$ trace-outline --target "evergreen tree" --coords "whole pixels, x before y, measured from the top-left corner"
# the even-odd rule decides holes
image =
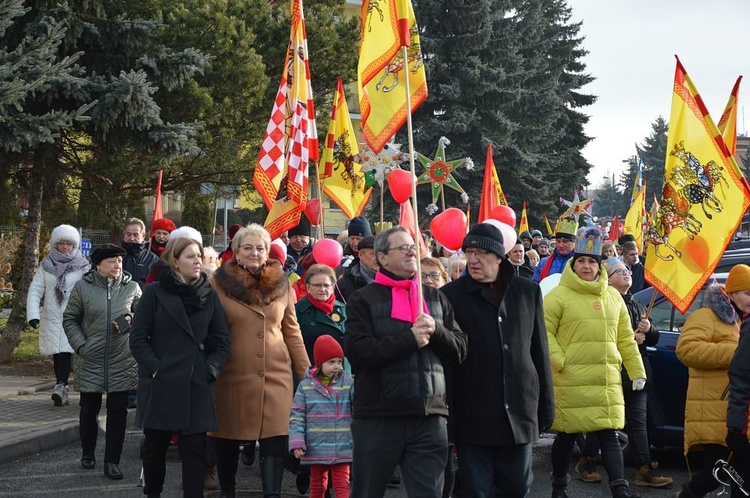
[[[651,132],[644,140],[644,145],[637,145],[637,152],[643,162],[643,175],[649,192],[653,192],[660,200],[664,183],[664,179],[666,152],[668,133],[668,122],[660,115],[652,124],[652,128]],[[649,194],[652,199],[654,197]]]
[[[475,0],[444,0],[439,2],[419,2],[415,4],[417,19],[424,31],[421,40],[425,57],[430,96],[415,116],[417,148],[422,152],[433,149],[440,136],[447,136],[453,143],[449,157],[472,157],[479,166],[472,172],[459,170],[456,176],[476,206],[479,200],[487,144],[492,143],[502,185],[511,206],[519,210],[523,200],[527,200],[531,226],[541,226],[544,213],[553,217],[557,214],[556,199],[582,186],[589,167],[579,151],[590,139],[583,134],[583,126],[588,118],[577,109],[593,102],[594,97],[580,93],[580,88],[591,80],[580,58],[586,53],[581,47],[580,24],[570,23],[570,10],[565,1]]]

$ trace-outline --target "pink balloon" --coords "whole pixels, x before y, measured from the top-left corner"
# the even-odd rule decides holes
[[[430,224],[430,228],[435,239],[443,246],[453,251],[460,249],[467,230],[467,219],[465,213],[459,209],[455,208],[449,208],[435,217]]]
[[[514,228],[504,223],[494,219],[486,219],[483,223],[489,224],[499,229],[503,237],[503,244],[506,254],[510,252],[514,246],[518,237]]]
[[[343,249],[340,243],[332,239],[321,239],[313,245],[313,255],[317,263],[325,265],[335,269],[340,263],[343,256]]]

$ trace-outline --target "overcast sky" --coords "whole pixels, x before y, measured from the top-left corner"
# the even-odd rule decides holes
[[[597,102],[582,111],[592,116],[585,132],[594,139],[584,150],[584,155],[594,167],[588,177],[592,187],[596,188],[614,173],[618,176],[626,167],[621,161],[635,154],[634,143],[642,144],[651,131],[651,123],[660,115],[669,120],[673,85],[677,54],[703,98],[714,121],[718,121],[737,77],[743,75],[739,96],[740,110],[737,126],[739,133],[746,133],[750,123],[750,108],[744,105],[750,92],[750,0],[567,0],[572,9],[572,21],[583,21],[581,33],[585,38],[583,45],[590,53],[584,58],[588,70],[597,80],[583,88],[583,92],[599,96]]]

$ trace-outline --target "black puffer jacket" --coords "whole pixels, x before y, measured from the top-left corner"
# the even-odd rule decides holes
[[[647,352],[647,347],[654,346],[658,343],[660,336],[659,332],[651,323],[651,327],[643,343],[638,346],[647,376],[646,389],[648,389],[653,385],[652,374],[652,370]],[[641,303],[633,298],[632,294],[629,292],[622,296],[625,301],[633,330],[636,330],[641,319],[646,313],[646,307]],[[624,366],[622,372],[622,383],[623,391],[628,392],[632,389],[632,383]]]
[[[446,382],[443,363],[461,364],[467,353],[467,338],[455,322],[451,305],[439,291],[423,285],[424,298],[430,312],[436,323],[436,330],[427,346],[419,349],[409,322],[391,319],[392,299],[392,288],[374,283],[359,290],[352,295],[347,305],[347,332],[344,337],[345,345],[344,351],[351,364],[355,379],[355,391],[353,403],[353,418],[447,415]]]
[[[127,253],[123,259],[123,270],[129,273],[134,281],[138,283],[139,287],[143,288],[151,270],[161,259],[148,249],[148,242],[139,243],[127,243],[123,242],[121,246],[126,249]]]

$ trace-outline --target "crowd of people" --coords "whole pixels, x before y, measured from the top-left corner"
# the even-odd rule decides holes
[[[367,218],[354,217],[341,239],[343,259],[334,267],[316,262],[311,227],[305,221],[275,241],[260,224],[230,226],[231,246],[219,254],[204,245],[200,232],[165,219],[154,220],[147,238],[145,224],[135,217],[124,222],[121,244],[103,244],[84,259],[78,230],[66,224],[55,228],[28,295],[27,321],[39,331],[40,352],[54,357],[54,406],[68,405],[71,369],[80,400],[81,468],[96,469],[97,418],[105,394],[107,415],[103,471],[107,479],[123,479],[119,466],[129,407],[136,408],[136,425],[143,429],[143,494],[160,497],[165,480],[167,447],[176,439],[182,464],[183,496],[200,497],[205,489],[219,489],[221,498],[235,497],[239,461],[251,466],[257,446],[264,497],[280,497],[284,469],[295,467],[299,492],[322,498],[330,487],[338,498],[381,497],[397,475],[410,496],[526,497],[532,485],[532,447],[543,431],[556,431],[551,453],[550,496],[567,498],[574,444],[586,434],[584,454],[574,469],[584,482],[602,482],[597,465],[602,462],[613,498],[637,497],[627,481],[617,431],[626,427],[636,458],[635,486],[664,487],[673,483],[651,458],[646,427],[647,392],[653,381],[645,347],[656,345],[660,335],[632,294],[647,285],[638,248],[630,235],[611,242],[595,227],[579,228],[575,220],[560,220],[554,234],[529,231],[508,242],[493,223],[474,224],[463,239],[461,250],[449,251],[424,233],[418,242],[404,227],[396,226],[374,236]],[[692,463],[690,480],[674,495],[683,498],[702,497],[720,485],[711,472],[715,460],[733,457],[736,470],[750,479],[750,444],[747,437],[750,374],[741,320],[750,312],[750,266],[736,265],[724,285],[714,284],[706,293],[703,307],[689,316],[677,346],[677,356],[690,369],[685,428],[685,455],[702,448],[703,459]],[[543,295],[539,282],[557,273],[560,283]]]

